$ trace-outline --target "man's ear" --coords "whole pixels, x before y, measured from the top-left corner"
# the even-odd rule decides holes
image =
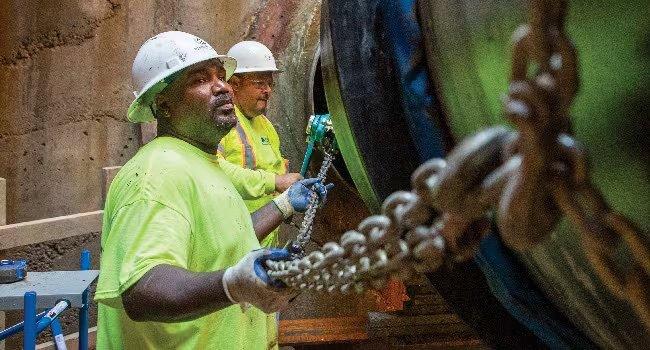
[[[237,91],[239,88],[241,83],[241,79],[239,76],[233,75],[233,77],[232,75],[228,81],[229,85],[230,84],[233,91]]]
[[[170,105],[164,94],[160,94],[155,97],[155,98],[154,102],[156,118],[168,118],[170,115],[170,111],[169,109]]]

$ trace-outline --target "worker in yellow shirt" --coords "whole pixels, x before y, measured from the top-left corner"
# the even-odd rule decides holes
[[[173,31],[159,34],[146,41],[135,56],[132,71],[136,97],[126,114],[131,122],[158,121],[158,136],[139,150],[122,168],[111,183],[104,208],[101,242],[100,272],[95,294],[98,305],[97,349],[209,349],[230,350],[253,349],[278,349],[277,330],[270,314],[283,308],[296,293],[269,278],[264,267],[265,260],[285,260],[290,254],[282,249],[260,249],[259,241],[295,211],[305,211],[314,192],[323,200],[327,189],[315,179],[300,180],[251,215],[234,187],[219,165],[216,154],[218,142],[237,124],[227,79],[235,69],[235,59],[219,54],[206,42],[191,34]]]
[[[234,93],[235,111],[238,121],[237,126],[219,142],[218,154],[222,168],[229,177],[242,197],[250,212],[257,210],[268,203],[276,194],[284,191],[295,182],[303,178],[299,173],[287,173],[287,161],[281,154],[279,137],[274,127],[265,115],[268,101],[274,86],[274,73],[279,72],[272,53],[265,45],[254,41],[242,41],[231,48],[226,55],[237,59],[238,65],[229,82]],[[279,245],[277,228],[260,243],[264,247],[275,247]]]

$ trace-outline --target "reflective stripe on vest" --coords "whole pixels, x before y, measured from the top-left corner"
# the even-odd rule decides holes
[[[239,136],[242,147],[242,151],[244,163],[243,166],[249,169],[255,169],[256,164],[255,157],[253,152],[252,147],[248,141],[247,136],[242,126],[238,122],[235,128]]]

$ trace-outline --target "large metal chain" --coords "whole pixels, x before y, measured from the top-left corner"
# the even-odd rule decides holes
[[[565,1],[531,0],[529,24],[518,27],[514,36],[512,73],[508,94],[504,101],[506,116],[516,127],[517,131],[496,127],[482,131],[460,143],[446,158],[429,161],[416,170],[412,177],[413,191],[394,193],[385,200],[381,215],[368,217],[355,230],[344,233],[339,243],[329,242],[320,249],[300,259],[282,262],[267,261],[270,277],[282,280],[292,288],[342,293],[382,287],[390,276],[406,280],[413,271],[432,271],[447,261],[462,260],[473,256],[483,235],[489,232],[491,219],[495,219],[504,242],[513,249],[523,251],[530,249],[549,236],[563,215],[580,234],[586,257],[602,281],[613,294],[628,301],[650,330],[650,251],[647,236],[625,217],[611,210],[600,193],[590,182],[586,151],[572,136],[568,110],[578,89],[577,57],[575,49],[564,31]],[[615,253],[622,244],[628,245],[632,263],[631,268],[623,270],[616,265]],[[531,76],[528,72],[533,65],[537,68]]]
[[[325,243],[320,250],[312,252],[303,258],[290,261],[266,261],[270,277],[284,281],[291,288],[337,293],[361,292],[368,287],[379,289],[384,285],[390,275],[397,275],[403,279],[407,278],[413,270],[422,271],[434,269],[443,261],[444,240],[436,231],[432,232],[426,224],[432,219],[433,213],[427,205],[413,192],[396,192],[385,201],[383,208],[384,215],[378,215],[367,218],[359,225],[357,230],[349,231],[342,235],[339,243],[331,242]]]
[[[304,251],[306,244],[310,241],[313,228],[313,223],[318,206],[318,196],[316,193],[312,193],[307,210],[306,211],[295,241],[294,249],[299,250],[295,255],[300,257],[304,256]],[[330,150],[324,152],[325,156],[318,173],[316,177],[320,182],[324,186],[327,172],[333,161],[334,157],[333,155],[334,151],[330,149]]]
[[[512,175],[499,203],[498,224],[505,242],[513,247],[521,249],[529,248],[547,235],[555,225],[560,215],[564,215],[580,234],[586,257],[599,277],[613,294],[627,301],[650,329],[650,247],[647,236],[628,219],[610,209],[599,190],[590,182],[588,161],[585,149],[570,135],[571,129],[568,111],[578,88],[577,54],[570,40],[564,31],[564,20],[567,5],[566,1],[533,0],[531,4],[531,18],[527,33],[515,39],[513,60],[512,79],[506,104],[506,114],[519,130],[518,148],[521,165]],[[618,247],[623,244],[627,245],[631,254],[631,267],[625,271],[617,266],[615,256]],[[543,203],[548,216],[530,220],[526,226],[519,226],[514,223],[533,212],[536,206]],[[532,58],[539,66],[539,72],[532,77],[526,77],[525,73]],[[522,27],[518,32],[525,33],[526,27]],[[533,231],[534,237],[526,234]]]

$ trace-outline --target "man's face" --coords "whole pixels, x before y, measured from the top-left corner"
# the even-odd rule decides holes
[[[172,117],[170,121],[174,126],[176,131],[185,134],[181,136],[190,138],[205,144],[218,143],[220,138],[236,125],[237,119],[234,113],[232,89],[225,79],[226,72],[220,61],[215,59],[197,64],[186,69],[179,78],[175,80],[163,94],[162,98],[167,109]]]
[[[271,72],[256,72],[240,74],[233,80],[233,90],[235,94],[235,99],[237,104],[247,117],[251,118],[260,114],[265,114],[268,101],[274,85],[273,76]]]

